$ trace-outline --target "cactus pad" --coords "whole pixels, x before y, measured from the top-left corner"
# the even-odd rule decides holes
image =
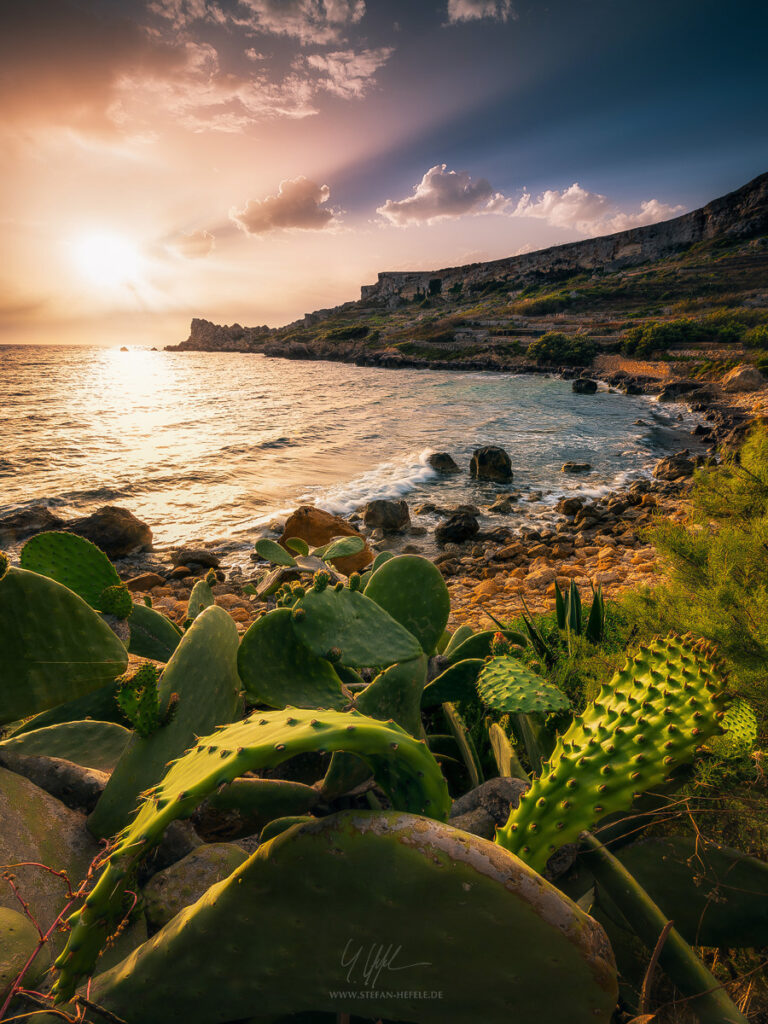
[[[477,679],[477,691],[483,703],[493,710],[504,713],[542,713],[566,710],[570,705],[568,698],[556,687],[528,668],[516,658],[506,655],[491,658],[485,663]]]
[[[476,694],[476,680],[484,665],[483,658],[468,658],[449,666],[445,671],[425,687],[422,698],[422,707],[426,709],[447,702],[458,702],[472,699]]]
[[[490,655],[492,642],[499,631],[512,644],[523,647],[527,646],[527,639],[521,634],[512,630],[477,632],[458,643],[451,642],[446,650],[446,655],[451,665],[466,659],[484,658]],[[456,632],[456,636],[458,636],[462,626]]]
[[[342,683],[330,662],[314,654],[296,639],[291,620],[291,609],[278,607],[254,622],[243,636],[238,653],[238,669],[249,699],[255,703],[262,703],[275,708],[283,708],[289,705],[304,708],[328,708],[341,709],[351,701],[342,688]]]
[[[450,612],[450,595],[440,571],[429,559],[416,555],[400,555],[388,560],[375,571],[365,589],[365,595],[383,608],[417,638],[425,654],[432,655],[447,623]]]
[[[750,751],[755,745],[758,735],[758,723],[754,711],[749,703],[742,699],[736,699],[725,713],[721,722],[722,727],[726,733],[721,737],[714,737],[710,745],[717,753],[730,754]]]
[[[398,663],[382,671],[357,698],[354,707],[362,713],[378,719],[393,720],[412,735],[418,737],[422,736],[422,726],[420,708],[422,693],[427,675],[427,655],[422,655],[418,658]]]
[[[170,660],[181,639],[182,633],[171,620],[153,608],[145,605],[134,605],[128,621],[130,631],[129,652],[138,656],[164,662]]]
[[[193,620],[207,607],[214,605],[214,597],[211,589],[211,585],[207,578],[203,580],[197,580],[192,589],[188,602],[187,617]]]
[[[320,591],[313,588],[296,604],[292,613],[292,622],[295,635],[315,656],[328,658],[352,667],[388,666],[396,662],[417,658],[423,652],[418,640],[380,606],[363,594],[346,589],[327,588]]]
[[[100,598],[105,588],[122,584],[117,572],[103,551],[85,538],[65,532],[45,532],[37,535],[28,540],[21,551],[20,562],[22,568],[54,579],[82,597],[92,607],[105,611],[109,610],[100,607]]]
[[[189,816],[202,800],[247,771],[273,767],[302,752],[344,750],[356,753],[365,760],[396,808],[446,819],[450,808],[448,790],[436,761],[423,741],[416,741],[398,726],[369,719],[357,713],[289,709],[284,711],[255,712],[245,720],[221,728],[214,734],[198,739],[194,746],[174,762],[160,783],[149,788],[134,820],[119,834],[104,871],[82,909],[69,919],[73,926],[68,945],[55,964],[62,970],[55,989],[60,999],[70,998],[80,977],[92,969],[111,922],[118,916],[127,872],[151,846],[158,842],[170,821]],[[214,610],[206,611],[191,629],[185,641]]]
[[[118,966],[94,979],[90,999],[131,1024],[194,1024],[311,1011],[360,1014],[361,991],[366,993],[364,1016],[432,1024],[509,1024],[509,1020],[608,1024],[616,1001],[616,974],[610,947],[600,926],[532,870],[494,844],[436,822],[406,814],[347,811],[283,831]],[[377,953],[386,965],[366,977],[366,958],[371,962]]]
[[[130,592],[123,584],[107,586],[102,592],[97,606],[102,613],[112,615],[121,620],[128,619],[133,609],[133,602]]]
[[[0,684],[0,724],[11,722],[83,696],[106,685],[124,672],[128,661],[126,650],[109,627],[83,599],[56,581],[23,569],[9,568],[0,582],[0,662],[3,668]]]
[[[626,664],[558,741],[551,757],[503,828],[498,830],[496,841],[541,871],[552,852],[608,813],[630,808],[634,795],[662,782],[676,766],[690,759],[705,739],[719,731],[722,684],[706,644],[672,637],[653,641]]]
[[[63,723],[29,731],[0,742],[0,749],[19,754],[60,758],[85,767],[107,772],[112,771],[131,737],[128,729],[115,723],[89,720]]]

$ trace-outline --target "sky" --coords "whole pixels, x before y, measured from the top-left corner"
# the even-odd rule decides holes
[[[501,257],[662,220],[702,205],[768,170],[768,80],[764,60],[768,10],[761,0],[321,0],[0,0],[0,343],[167,344],[186,339],[192,316],[224,323],[279,326],[313,310],[355,299],[380,270],[431,269]]]

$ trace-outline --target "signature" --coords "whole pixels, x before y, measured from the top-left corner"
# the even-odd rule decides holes
[[[351,938],[347,943],[341,958],[341,967],[348,968],[347,977],[347,982],[351,984],[355,970],[359,968],[362,975],[364,985],[368,987],[374,987],[382,971],[386,970],[394,972],[425,966],[431,966],[431,962],[421,962],[405,964],[395,963],[401,952],[402,946],[387,945],[372,943],[364,955],[364,945],[355,948]]]

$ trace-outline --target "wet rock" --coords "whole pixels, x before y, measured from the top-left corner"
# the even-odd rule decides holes
[[[556,511],[568,516],[574,516],[580,512],[585,500],[583,497],[564,497],[556,504]]]
[[[431,454],[428,458],[428,463],[432,468],[441,473],[452,475],[460,473],[460,469],[451,455],[447,453],[440,452]]]
[[[11,513],[0,518],[0,546],[6,546],[14,544],[40,532],[61,530],[65,526],[65,521],[43,505],[34,505],[27,508]]]
[[[513,475],[510,457],[505,450],[497,446],[488,445],[476,449],[473,453],[470,464],[470,476],[480,479],[486,479],[504,482],[513,480]]]
[[[666,383],[658,397],[659,402],[677,401],[681,395],[687,394],[701,387],[701,382],[693,380],[678,380]]]
[[[498,496],[494,502],[488,508],[489,513],[505,515],[515,512],[515,504],[519,498],[519,494],[504,494]]]
[[[194,564],[208,568],[218,568],[220,565],[220,560],[217,555],[208,549],[200,548],[183,548],[172,552],[172,564],[177,567],[180,566],[189,566]]]
[[[157,587],[165,585],[166,579],[157,573],[153,572],[147,572],[131,578],[125,581],[125,585],[130,592],[145,592]]]
[[[561,472],[573,474],[587,472],[591,470],[592,468],[591,464],[587,463],[580,463],[572,461],[568,461],[562,465]]]
[[[141,550],[152,550],[152,532],[149,526],[127,510],[116,506],[104,506],[89,516],[67,523],[67,530],[85,538],[98,546],[111,558],[121,558]]]
[[[498,777],[489,780],[472,790],[464,794],[453,802],[450,814],[450,824],[458,827],[456,819],[481,808],[489,816],[493,824],[501,826],[506,823],[511,808],[517,808],[521,796],[528,787],[528,783],[519,779],[508,777]]]
[[[696,466],[695,462],[686,451],[661,459],[654,468],[653,473],[654,478],[667,481],[674,481],[692,476]]]
[[[765,385],[766,379],[756,367],[748,364],[741,364],[725,374],[722,380],[722,389],[727,393],[742,392],[749,392],[762,389]]]
[[[360,536],[359,532],[343,519],[317,507],[305,505],[296,509],[286,522],[279,542],[284,546],[286,540],[293,537],[302,539],[313,548],[327,543],[335,536]],[[333,566],[340,572],[346,575],[364,570],[373,560],[373,555],[367,544],[360,553],[333,560]]]
[[[227,877],[248,858],[246,852],[237,845],[228,843],[213,843],[203,845],[194,850],[178,862],[154,875],[144,889],[145,911],[148,925],[155,930],[159,929],[186,907],[197,901],[211,886]]]
[[[457,544],[474,537],[479,531],[479,525],[476,517],[468,513],[455,513],[446,520],[438,525],[435,530],[435,536],[439,544],[450,542]]]
[[[406,528],[410,523],[410,515],[406,500],[397,500],[377,499],[367,504],[363,513],[365,525],[370,529],[380,528],[386,533],[398,532]]]
[[[588,378],[578,378],[572,381],[572,389],[574,393],[581,394],[593,394],[597,392],[598,388],[597,382],[595,380]]]

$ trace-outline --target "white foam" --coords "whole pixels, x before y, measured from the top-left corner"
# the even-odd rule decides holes
[[[397,499],[438,476],[437,472],[428,464],[428,457],[433,453],[433,449],[425,449],[419,455],[382,463],[365,473],[351,480],[323,490],[308,492],[300,496],[300,501],[312,503],[334,514],[347,515],[368,502],[379,499]]]

